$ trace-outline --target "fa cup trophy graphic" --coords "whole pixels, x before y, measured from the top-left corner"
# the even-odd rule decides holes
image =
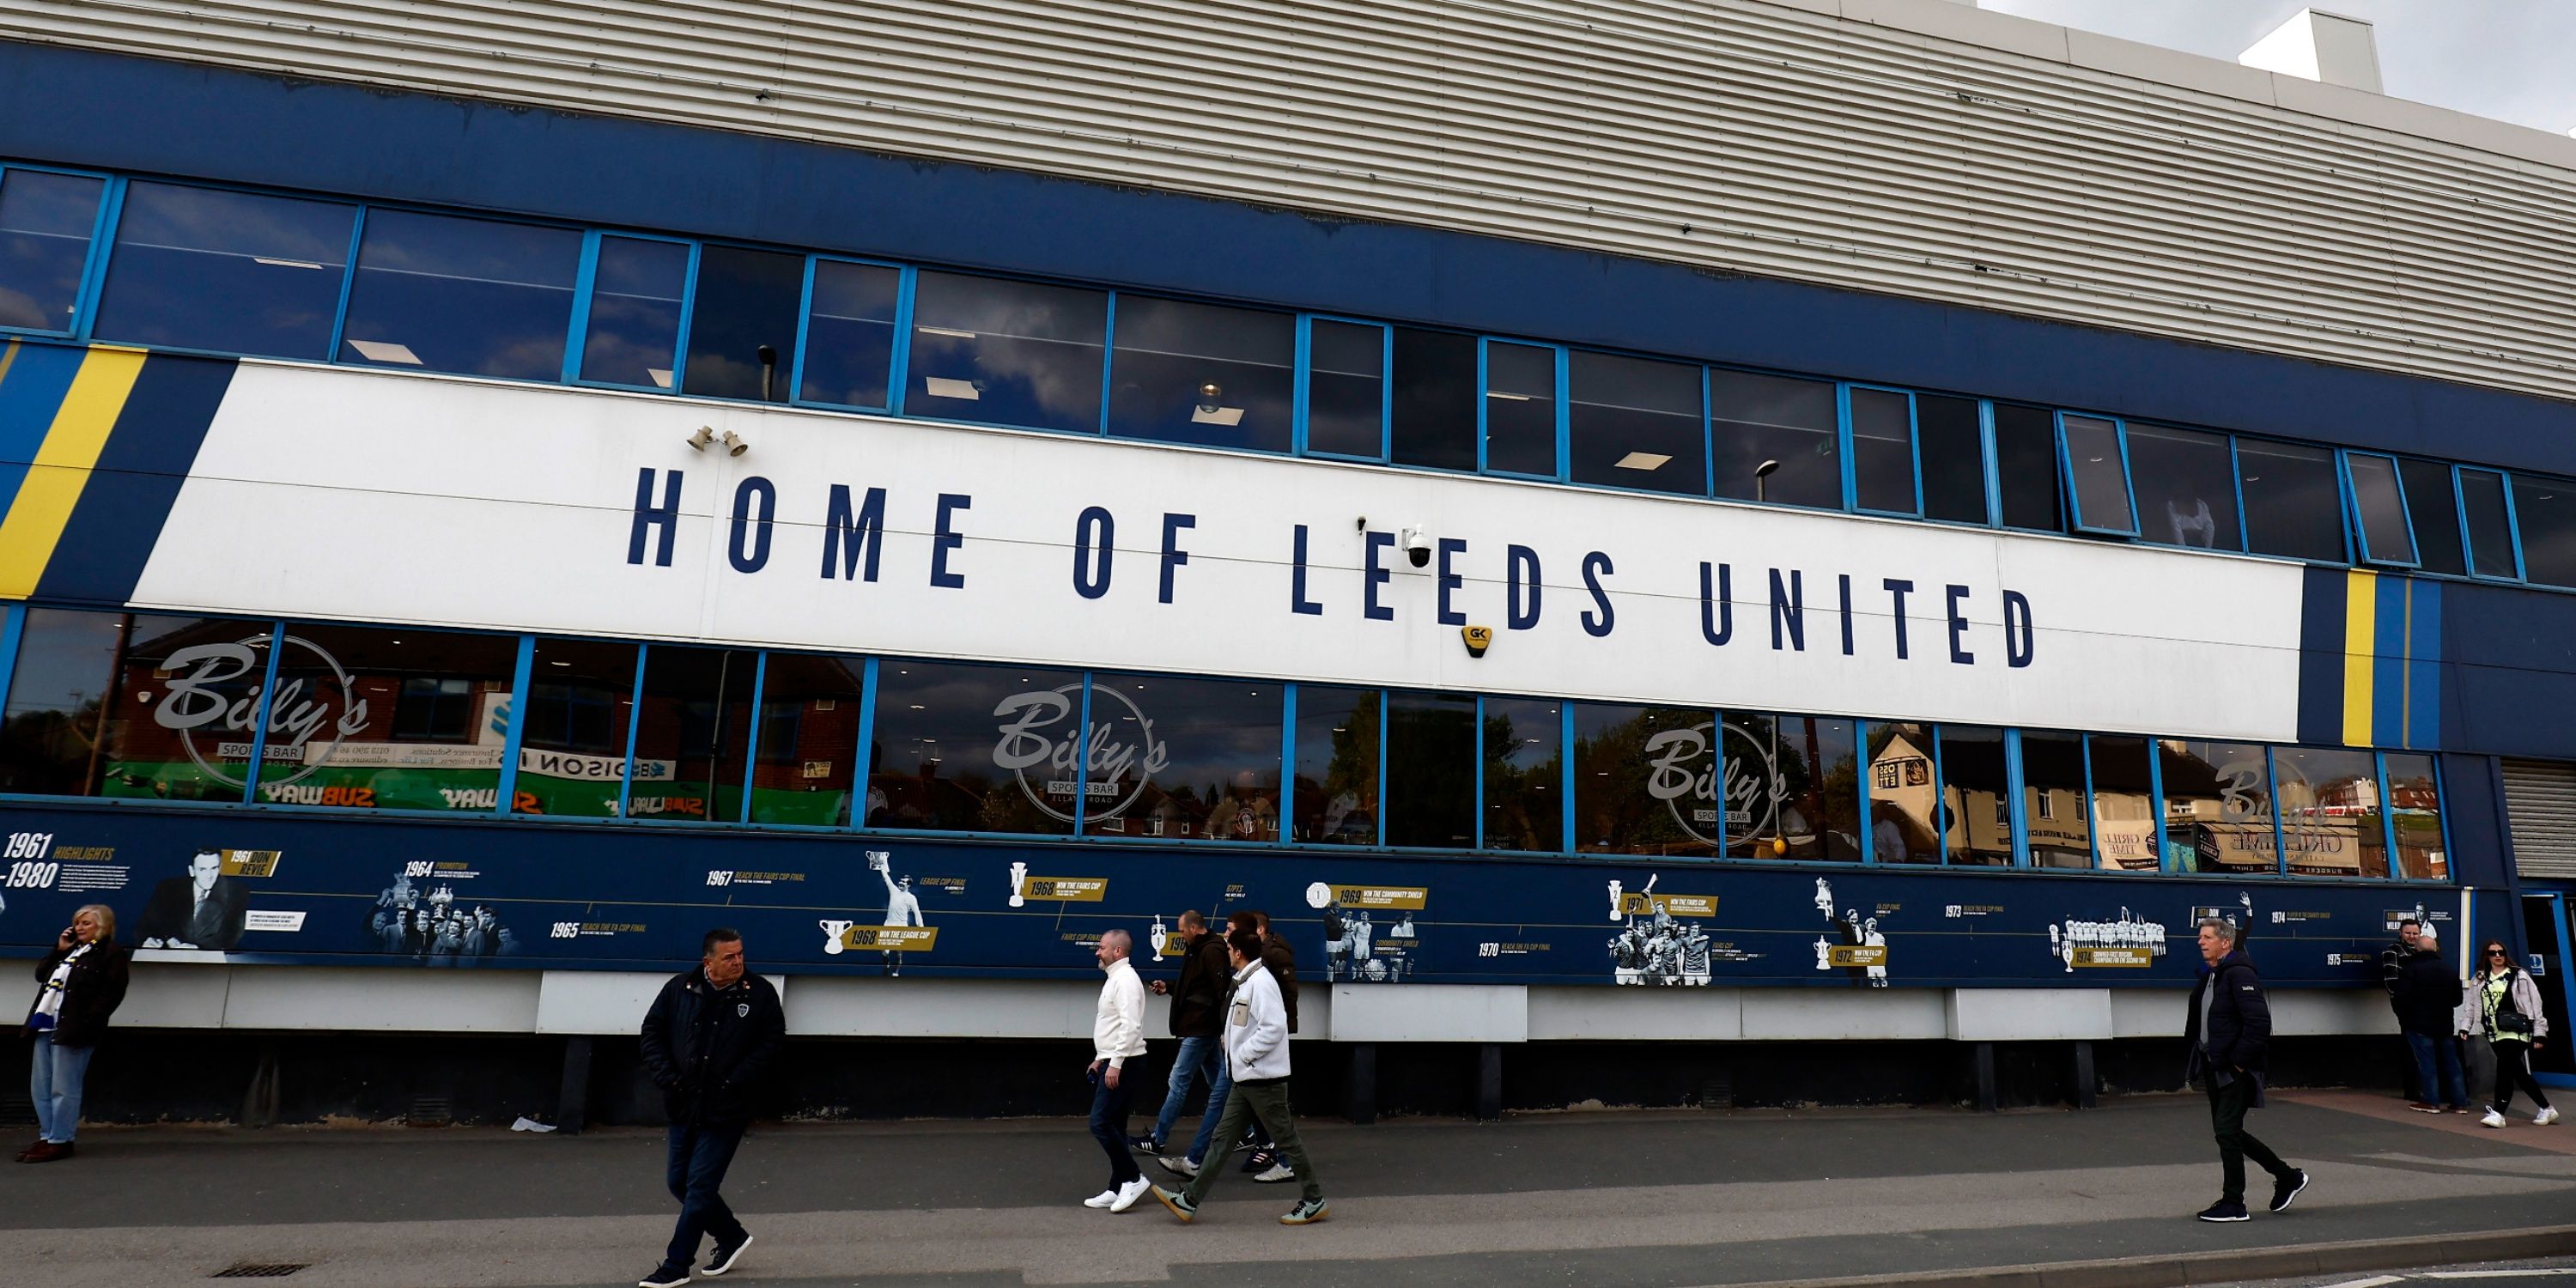
[[[1028,872],[1028,865],[1021,861],[1013,861],[1009,867],[1010,894],[1008,900],[1008,907],[1019,908],[1025,905],[1024,891]]]

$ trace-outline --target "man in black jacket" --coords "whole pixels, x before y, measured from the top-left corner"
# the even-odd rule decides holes
[[[2203,1222],[2242,1221],[2249,1218],[2244,1202],[2245,1160],[2250,1157],[2273,1177],[2275,1185],[2269,1208],[2273,1213],[2286,1209],[2309,1182],[2305,1171],[2290,1166],[2243,1128],[2246,1111],[2263,1106],[2263,1081],[2271,1020],[2261,978],[2237,941],[2237,927],[2227,920],[2213,917],[2199,923],[2199,950],[2208,969],[2196,985],[2187,1017],[2188,1077],[2204,1078],[2223,1169],[2223,1193],[2219,1201],[2197,1215]]]
[[[2400,921],[2398,940],[2384,948],[2379,956],[2383,986],[2389,998],[2393,1014],[2397,1008],[2398,984],[2405,962],[2415,954],[2421,922],[2417,918],[2409,917]],[[2430,1098],[2415,1080],[2412,1055],[2403,1067],[2406,1084],[2404,1095],[2407,1100],[2419,1102]]]
[[[2466,1113],[2468,1104],[2459,1047],[2455,1035],[2454,1013],[2463,994],[2459,977],[2442,953],[2437,932],[2430,926],[2422,928],[2415,939],[2415,951],[2401,963],[2394,999],[2399,1026],[2413,1058],[2420,1099],[2410,1102],[2410,1108],[2427,1113],[2441,1113],[2446,1105],[2451,1112]]]
[[[1154,992],[1171,996],[1170,1029],[1180,1044],[1169,1076],[1168,1093],[1150,1135],[1133,1140],[1134,1147],[1159,1155],[1165,1149],[1171,1130],[1192,1092],[1202,1086],[1213,1087],[1218,1063],[1224,1058],[1218,1041],[1230,966],[1222,938],[1209,933],[1204,916],[1194,909],[1183,912],[1178,920],[1184,940],[1180,977],[1175,985],[1156,979],[1149,986]],[[1222,1111],[1221,1103],[1207,1110],[1211,1115]]]
[[[701,1236],[712,1234],[716,1243],[704,1274],[714,1278],[733,1269],[752,1238],[722,1199],[719,1189],[751,1117],[755,1086],[784,1046],[783,1009],[771,984],[747,971],[741,936],[721,927],[704,935],[701,966],[667,981],[641,1027],[641,1056],[647,1071],[663,1093],[669,1122],[667,1186],[682,1208],[662,1264],[638,1283],[640,1288],[668,1288],[689,1283]]]

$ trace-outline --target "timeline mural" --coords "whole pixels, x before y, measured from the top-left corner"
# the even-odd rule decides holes
[[[2375,955],[2403,915],[2449,921],[2457,896],[2407,889],[2165,876],[2131,879],[2049,873],[1749,866],[1627,860],[1456,859],[1103,843],[1036,845],[793,834],[743,835],[660,826],[306,818],[164,806],[71,805],[11,811],[0,952],[37,955],[83,903],[110,905],[145,961],[376,964],[430,968],[567,967],[666,970],[693,958],[700,933],[719,923],[743,930],[765,969],[910,977],[1089,977],[1091,942],[1114,926],[1148,941],[1182,909],[1268,911],[1315,978],[1351,984],[1478,982],[1694,988],[1728,984],[1845,987],[2179,985],[2193,977],[2193,919],[2218,914],[2251,926],[2255,956],[2276,986],[2375,985]]]

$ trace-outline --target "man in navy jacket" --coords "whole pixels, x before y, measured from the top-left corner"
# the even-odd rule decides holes
[[[2218,1202],[2197,1215],[2203,1222],[2246,1221],[2244,1161],[2250,1157],[2273,1177],[2276,1186],[2268,1208],[2275,1213],[2286,1209],[2309,1182],[2305,1171],[2290,1166],[2243,1128],[2246,1111],[2261,1107],[2271,1020],[2261,978],[2238,942],[2237,926],[2215,916],[2200,921],[2198,936],[2202,959],[2208,968],[2195,987],[2185,1027],[2189,1050],[2187,1076],[2204,1079],[2223,1168],[2223,1194]]]
[[[720,1195],[720,1186],[753,1114],[757,1088],[784,1046],[785,1028],[779,996],[769,982],[747,970],[742,939],[736,931],[719,928],[703,936],[701,965],[668,980],[640,1029],[642,1063],[663,1096],[670,1125],[666,1182],[682,1209],[662,1264],[639,1282],[640,1288],[671,1288],[688,1283],[702,1237],[712,1234],[716,1243],[704,1274],[717,1277],[735,1268],[751,1238]]]

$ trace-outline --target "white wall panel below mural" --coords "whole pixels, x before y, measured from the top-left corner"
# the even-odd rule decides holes
[[[790,646],[829,650],[2266,740],[2295,736],[2301,569],[2284,563],[1833,515],[1067,437],[477,382],[243,363],[135,591],[142,606]],[[708,424],[750,442],[740,458],[683,441]],[[1481,658],[1463,640],[1471,625],[1494,633]]]
[[[2576,247],[2576,144],[2533,131],[1930,0],[1650,0],[1577,8],[1518,0],[1317,0],[1285,6],[1203,1],[757,0],[722,7],[668,0],[432,0],[396,5],[338,0],[21,0],[0,10],[0,35],[796,138],[1491,234],[1953,302],[2567,397],[2576,395],[2576,315],[2563,268]]]

